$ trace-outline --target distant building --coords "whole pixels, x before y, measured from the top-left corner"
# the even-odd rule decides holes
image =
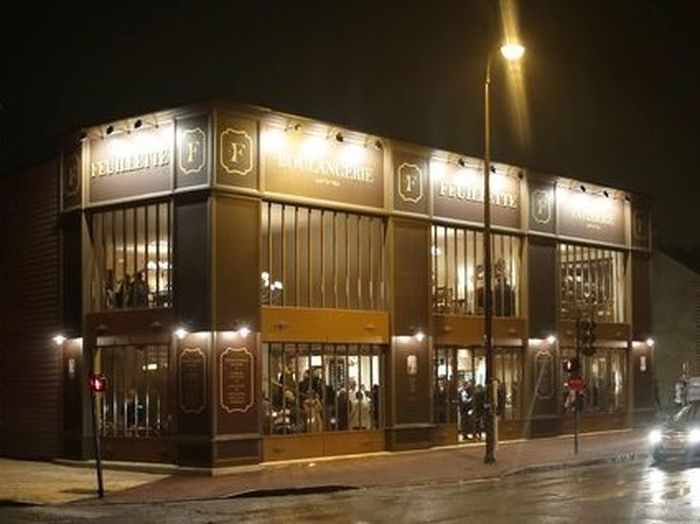
[[[132,117],[86,129],[67,140],[59,160],[3,179],[1,232],[0,451],[6,455],[85,458],[92,454],[88,378],[93,371],[108,377],[108,391],[99,394],[98,414],[105,458],[213,467],[316,456],[418,448],[455,443],[478,435],[485,382],[484,317],[483,162],[477,158],[346,129],[341,126],[251,106],[200,105]],[[654,415],[650,280],[651,262],[649,201],[640,195],[494,162],[491,183],[494,375],[500,439],[571,433],[573,425],[565,361],[575,356],[576,319],[595,320],[595,354],[581,358],[585,398],[582,431],[623,428],[642,423]]]
[[[664,410],[673,407],[673,385],[683,374],[700,375],[700,275],[681,263],[661,251],[654,251],[652,266],[652,309],[655,357],[655,376],[658,381],[659,402]]]

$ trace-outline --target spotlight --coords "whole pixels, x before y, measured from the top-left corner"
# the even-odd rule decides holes
[[[458,165],[462,167],[465,167],[465,161],[461,158],[459,159],[458,160]]]
[[[609,192],[606,190],[605,191],[604,189],[603,194],[606,198],[609,198]]]
[[[66,341],[66,337],[61,334],[55,335],[57,336],[52,337],[53,342],[58,346],[60,346]]]
[[[654,346],[654,339],[650,337],[651,338],[647,338],[646,342],[647,346],[652,347]]]
[[[419,331],[414,334],[415,341],[422,342],[425,338],[425,334],[421,331]]]
[[[580,190],[585,193],[586,192],[586,188],[585,185],[581,184],[583,185],[580,185]]]
[[[246,337],[250,334],[250,330],[248,327],[244,326],[240,328],[237,331],[239,335],[245,338]]]
[[[114,131],[114,127],[113,125],[109,125],[106,129],[106,134],[109,135]]]
[[[335,136],[336,141],[340,142],[340,143],[344,142],[344,137],[342,133],[338,132]]]
[[[143,123],[141,119],[137,119],[134,123],[133,127],[135,128],[133,129],[138,129],[141,127]]]
[[[551,345],[553,345],[556,341],[557,339],[555,335],[551,334],[547,337],[547,342]]]
[[[184,339],[187,336],[188,332],[185,328],[181,327],[174,331],[175,336],[180,340]]]

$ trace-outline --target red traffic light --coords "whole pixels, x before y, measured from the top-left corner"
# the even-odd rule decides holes
[[[107,377],[102,374],[92,374],[89,379],[89,386],[92,391],[97,392],[103,392],[107,390]]]

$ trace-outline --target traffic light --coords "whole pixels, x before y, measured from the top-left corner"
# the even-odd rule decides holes
[[[563,364],[563,368],[565,372],[574,374],[579,372],[580,368],[580,361],[575,357],[571,357],[573,358],[568,358],[564,359]]]
[[[583,319],[578,321],[577,330],[577,334],[580,347],[583,354],[587,356],[592,356],[595,352],[593,345],[596,339],[595,332],[596,325],[595,321]]]

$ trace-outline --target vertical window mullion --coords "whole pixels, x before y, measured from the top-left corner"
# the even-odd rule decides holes
[[[313,293],[312,282],[313,278],[312,249],[312,212],[311,208],[307,208],[307,221],[306,225],[307,229],[307,285],[308,307],[313,307]]]
[[[338,213],[334,211],[332,218],[332,223],[333,239],[332,243],[333,257],[333,275],[332,279],[333,283],[334,307],[338,309],[339,305],[338,295],[339,297],[338,282],[339,265],[338,254],[338,230],[337,217]]]
[[[300,299],[300,263],[299,240],[299,207],[294,205],[294,268],[295,274],[294,278],[295,300],[294,304],[297,308],[301,306]]]
[[[281,268],[281,280],[283,284],[282,289],[278,290],[280,297],[280,305],[285,306],[286,305],[286,293],[285,293],[287,284],[286,277],[286,207],[283,203],[281,206],[280,231],[280,246]]]

